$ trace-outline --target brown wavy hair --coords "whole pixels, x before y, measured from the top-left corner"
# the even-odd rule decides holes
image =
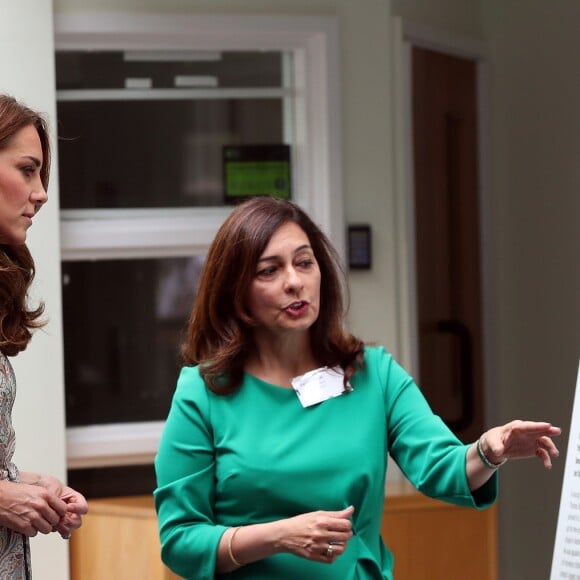
[[[0,349],[6,356],[14,356],[26,348],[32,336],[32,330],[43,326],[44,322],[40,320],[44,310],[44,304],[40,304],[37,308],[30,308],[28,304],[28,293],[35,274],[34,262],[26,244],[17,245],[0,244]],[[38,133],[43,154],[43,164],[40,171],[40,175],[43,186],[47,190],[50,173],[50,147],[48,130],[46,122],[41,115],[7,95],[0,95],[0,150],[7,148],[16,134],[25,127],[34,126]]]
[[[346,282],[337,254],[327,237],[305,212],[293,202],[276,198],[260,197],[243,202],[234,209],[220,228],[210,247],[201,276],[196,299],[189,321],[186,340],[181,348],[185,365],[200,365],[200,373],[209,389],[218,394],[227,394],[236,390],[242,381],[247,353],[254,347],[252,329],[255,324],[246,308],[247,295],[256,271],[258,261],[274,233],[283,225],[289,222],[295,223],[306,233],[321,272],[320,303],[319,316],[310,329],[314,358],[324,366],[340,366],[345,370],[345,383],[361,364],[363,343],[344,329]]]

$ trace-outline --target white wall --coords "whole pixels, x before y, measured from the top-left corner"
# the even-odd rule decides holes
[[[17,439],[16,462],[21,469],[50,473],[64,479],[65,467],[63,364],[61,320],[59,228],[58,213],[57,171],[55,159],[49,193],[49,201],[37,218],[29,236],[29,246],[37,264],[37,280],[34,287],[34,295],[44,300],[50,323],[43,331],[37,332],[29,348],[12,360],[16,372],[18,388],[14,416]],[[0,91],[10,94],[32,107],[45,113],[54,130],[55,110],[55,97],[53,59],[53,4],[46,0],[20,0],[16,2],[2,1],[0,24]],[[35,538],[32,542],[32,555],[35,580],[66,580],[68,576],[68,544],[56,534]]]

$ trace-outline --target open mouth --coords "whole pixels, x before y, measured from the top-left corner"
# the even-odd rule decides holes
[[[293,311],[299,311],[306,306],[307,303],[303,301],[299,301],[294,303],[293,303],[286,308]]]

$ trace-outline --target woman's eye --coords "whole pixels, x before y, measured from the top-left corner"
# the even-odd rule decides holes
[[[257,275],[260,276],[269,276],[275,273],[276,269],[276,267],[275,266],[271,266],[258,271]]]
[[[313,265],[314,261],[312,259],[308,258],[308,259],[301,260],[299,263],[299,266],[303,268],[308,268]]]
[[[23,166],[21,169],[22,173],[28,178],[33,178],[35,175],[39,170],[35,165],[30,165],[28,166]]]

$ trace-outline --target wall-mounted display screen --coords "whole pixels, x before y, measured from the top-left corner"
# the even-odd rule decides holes
[[[223,151],[225,202],[234,203],[243,199],[256,196],[273,196],[287,199],[291,198],[291,177],[290,146],[281,144],[273,145],[254,145],[224,146]]]

